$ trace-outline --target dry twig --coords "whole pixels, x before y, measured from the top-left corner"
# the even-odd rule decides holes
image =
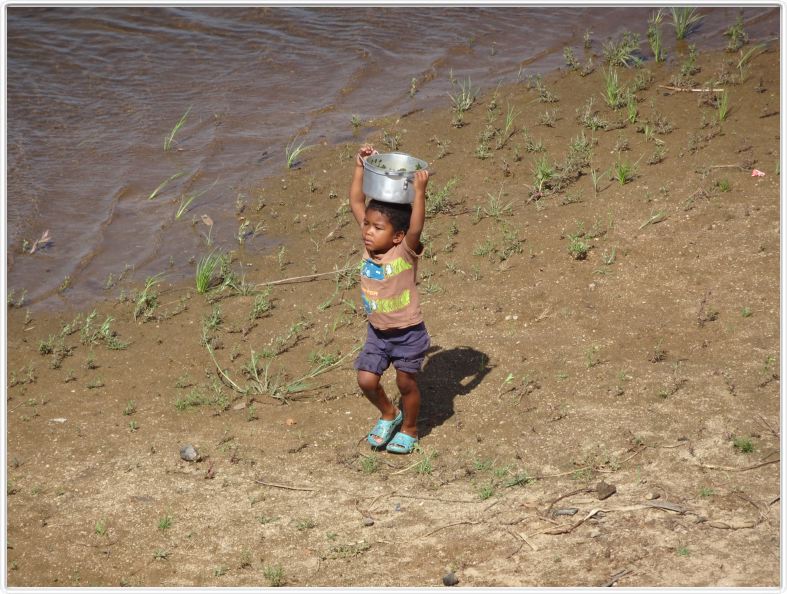
[[[313,492],[320,490],[316,488],[299,487],[267,482],[256,479],[254,483],[260,484],[266,486],[290,490],[302,491]]]
[[[780,463],[780,458],[776,458],[778,459],[763,462],[753,465],[745,467],[739,467],[739,468],[713,465],[701,464],[697,465],[701,467],[713,470],[718,470],[732,472],[739,472],[746,471],[754,469],[770,464]]]

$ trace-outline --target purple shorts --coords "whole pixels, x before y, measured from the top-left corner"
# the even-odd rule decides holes
[[[357,370],[368,371],[377,375],[382,375],[392,362],[397,370],[413,374],[420,371],[427,351],[430,345],[430,338],[423,322],[407,328],[384,331],[378,330],[368,323],[367,340],[354,365]]]

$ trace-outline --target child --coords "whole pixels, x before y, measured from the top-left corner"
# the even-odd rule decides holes
[[[350,207],[361,229],[365,249],[361,269],[362,301],[369,320],[366,344],[355,362],[358,383],[365,396],[380,410],[381,416],[366,438],[374,448],[383,448],[392,453],[410,454],[418,442],[417,421],[420,405],[420,393],[416,378],[431,342],[422,318],[415,282],[418,260],[424,251],[420,239],[425,217],[425,192],[429,176],[426,170],[415,171],[413,204],[397,204],[371,200],[367,206],[363,188],[363,160],[376,151],[369,145],[363,145],[358,153],[350,190]],[[396,383],[401,394],[400,411],[389,399],[380,383],[381,376],[392,362],[396,370]]]

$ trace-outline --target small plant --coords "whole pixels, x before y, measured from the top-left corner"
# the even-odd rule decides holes
[[[396,151],[400,148],[402,139],[401,134],[388,131],[384,131],[382,141],[384,145],[392,151]]]
[[[263,576],[268,580],[270,587],[278,587],[283,585],[284,581],[284,572],[281,565],[266,565],[263,569]]]
[[[670,9],[672,17],[672,24],[675,30],[676,39],[680,40],[683,39],[695,29],[703,17],[697,12],[695,8],[687,7],[674,7]]]
[[[590,49],[592,44],[592,31],[588,29],[589,30],[586,30],[583,36],[583,47],[586,49]]]
[[[317,524],[313,519],[309,518],[305,518],[297,521],[295,526],[297,530],[302,531],[308,530],[314,528]]]
[[[618,74],[616,70],[610,67],[609,71],[604,70],[605,86],[602,96],[609,107],[615,110],[625,104],[623,96],[624,94],[618,80]]]
[[[159,273],[146,279],[145,284],[141,292],[136,296],[133,317],[135,321],[141,316],[145,321],[151,318],[155,309],[158,304],[158,293],[154,290],[160,283],[163,277],[163,273]]]
[[[361,467],[362,471],[366,474],[373,474],[379,470],[380,464],[379,457],[372,455],[368,456],[363,456],[361,460]]]
[[[479,497],[482,501],[488,499],[494,495],[495,490],[493,484],[489,483],[489,484],[482,486],[479,490]]]
[[[543,192],[544,188],[550,181],[554,177],[555,173],[554,167],[549,162],[548,157],[545,155],[535,162],[532,171],[534,178],[534,186],[540,194]]]
[[[415,452],[421,456],[415,467],[416,474],[431,474],[434,468],[432,463],[433,459],[437,457],[437,453],[433,450],[425,450],[418,443],[415,447]]]
[[[725,121],[729,113],[729,99],[728,92],[725,90],[718,98],[717,106],[718,122]]]
[[[508,105],[503,129],[498,134],[496,147],[498,150],[502,148],[514,133],[514,121],[520,113],[515,111],[514,108]]]
[[[95,522],[94,533],[100,536],[105,536],[107,533],[107,522],[105,518],[102,518]]]
[[[353,114],[351,120],[351,124],[353,128],[357,128],[361,126],[361,122],[360,118],[357,114]]]
[[[289,263],[286,258],[286,248],[283,244],[277,252],[277,258],[279,270],[283,270],[288,263]]]
[[[601,359],[598,353],[600,348],[596,345],[591,345],[593,346],[589,347],[585,354],[586,364],[587,368],[590,369],[596,366],[601,363]]]
[[[749,39],[743,27],[743,20],[741,15],[739,15],[734,25],[730,26],[724,34],[725,36],[729,37],[729,41],[725,51],[729,52],[733,52],[737,51],[747,43]]]
[[[628,93],[626,103],[627,113],[627,117],[628,121],[632,124],[636,123],[638,115],[638,111],[636,98],[633,93]]]
[[[690,552],[688,548],[689,547],[683,546],[677,548],[676,553],[678,556],[685,557],[689,556]]]
[[[295,135],[285,148],[285,155],[287,168],[290,169],[295,165],[299,156],[306,150],[310,148],[310,146],[304,146],[304,141],[301,141],[296,147],[295,144],[299,135]]]
[[[139,425],[137,421],[135,420],[130,420],[128,424],[129,431],[133,433],[134,432],[135,432],[139,429]]]
[[[752,313],[752,310],[748,307],[744,306],[741,310],[741,316],[745,318],[751,317]]]
[[[417,87],[417,79],[413,77],[411,80],[410,84],[409,95],[410,97],[414,97],[418,90]]]
[[[167,551],[163,549],[158,549],[154,550],[153,556],[155,560],[165,560],[167,559],[169,555],[168,551]]]
[[[638,34],[627,31],[625,31],[619,40],[609,40],[603,44],[603,53],[605,60],[609,66],[618,66],[629,67],[639,65],[643,60],[634,54],[639,51],[640,42]]]
[[[502,187],[496,196],[488,192],[487,194],[489,198],[488,205],[482,209],[485,215],[499,221],[502,216],[510,215],[512,212],[512,202],[505,204],[501,197],[502,197]]]
[[[591,96],[583,107],[577,109],[577,118],[579,122],[589,129],[593,131],[600,129],[604,129],[609,125],[605,121],[598,116],[596,110],[593,109],[594,99]]]
[[[265,290],[255,295],[254,303],[251,310],[250,317],[252,320],[261,318],[271,311],[272,307],[273,307],[270,298],[271,289],[267,287]]]
[[[660,27],[663,17],[663,9],[659,8],[656,12],[652,13],[648,21],[647,36],[650,47],[656,62],[660,62],[665,60],[665,55],[663,47],[661,31]]]
[[[753,443],[751,439],[747,437],[733,437],[733,446],[738,452],[746,454],[753,452],[755,448]]]
[[[175,125],[169,134],[165,137],[164,144],[164,151],[166,152],[171,149],[174,138],[178,131],[182,128],[185,123],[192,108],[190,105],[189,107],[179,120]]]
[[[699,496],[703,498],[707,498],[715,495],[716,494],[714,489],[707,487],[702,487],[699,493]]]
[[[475,101],[479,89],[473,89],[470,77],[468,77],[464,83],[460,83],[459,90],[452,93],[448,93],[452,101],[454,111],[460,114],[469,110]],[[452,81],[452,89],[454,86],[456,81]]]
[[[171,182],[180,177],[186,172],[180,172],[176,173],[171,176],[156,187],[147,198],[149,200],[153,200],[159,193],[159,192]]]
[[[584,239],[584,233],[579,232],[576,234],[571,234],[568,236],[569,240],[568,252],[574,260],[583,260],[587,258],[587,255],[590,248],[589,244]]]
[[[166,514],[158,520],[158,530],[163,531],[168,530],[172,525],[173,519],[171,515]]]
[[[590,173],[595,196],[598,194],[599,190],[600,181],[604,178],[609,174],[610,170],[608,169],[602,172],[597,169],[591,168]]]
[[[536,124],[541,125],[548,127],[554,127],[556,123],[558,116],[559,112],[559,108],[551,110],[546,110],[538,119]]]
[[[134,401],[130,400],[127,404],[123,411],[123,415],[128,416],[129,416],[135,413],[137,409]]]
[[[621,186],[633,180],[636,173],[636,164],[632,164],[621,160],[618,160],[613,167],[613,178],[617,180]]]
[[[739,71],[739,81],[741,84],[746,81],[748,65],[754,57],[766,49],[765,44],[759,44],[752,47],[744,53],[743,50],[739,51],[740,59],[737,64],[737,68]]]
[[[202,294],[206,293],[210,287],[215,270],[222,260],[222,255],[212,252],[200,259],[197,265],[195,275],[196,279],[196,289],[197,293]]]
[[[580,67],[579,63],[576,58],[574,52],[572,48],[568,46],[563,48],[563,53],[565,64],[572,70],[578,70]]]
[[[715,181],[715,185],[718,190],[722,192],[728,192],[731,190],[731,186],[729,180],[725,178]]]

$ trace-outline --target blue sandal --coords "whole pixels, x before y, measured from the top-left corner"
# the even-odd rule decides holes
[[[387,452],[399,454],[410,454],[414,449],[418,443],[418,439],[402,432],[397,432],[396,434],[386,447]]]
[[[372,447],[379,448],[385,447],[389,442],[396,431],[403,421],[403,414],[400,409],[397,415],[393,420],[387,420],[379,419],[367,436],[367,441]],[[377,442],[373,437],[379,437],[381,441]]]

